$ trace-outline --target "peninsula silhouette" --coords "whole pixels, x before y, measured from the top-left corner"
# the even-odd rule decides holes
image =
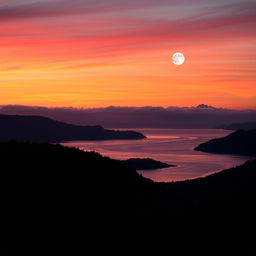
[[[48,118],[40,116],[31,116],[9,115],[0,115],[0,141],[16,140],[19,141],[46,142],[57,142],[81,140],[110,140],[123,139],[127,140],[132,139],[142,139],[147,138],[142,134],[135,131],[123,131],[104,129],[101,125],[89,126],[82,126],[70,124],[58,121]]]

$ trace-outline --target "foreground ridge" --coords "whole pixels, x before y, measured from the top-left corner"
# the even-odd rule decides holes
[[[85,244],[90,241],[81,239],[80,231],[93,232],[105,232],[109,230],[113,231],[118,225],[118,237],[122,236],[127,230],[127,223],[132,231],[139,230],[142,224],[146,225],[145,230],[139,232],[140,236],[146,236],[152,227],[158,227],[158,239],[164,230],[169,230],[168,245],[175,243],[175,239],[181,231],[189,235],[189,240],[193,238],[192,233],[196,230],[208,238],[214,230],[220,231],[219,237],[225,233],[225,247],[229,252],[252,243],[251,233],[255,227],[256,165],[256,160],[248,161],[243,165],[202,178],[180,182],[164,183],[157,183],[143,177],[134,170],[123,166],[120,162],[101,155],[95,152],[85,152],[75,148],[68,148],[57,144],[9,142],[0,143],[0,150],[1,164],[6,167],[1,169],[2,190],[4,195],[2,202],[6,237],[12,241],[18,242],[15,237],[26,247],[25,241],[30,241],[27,247],[35,246],[43,250],[52,246],[64,251],[67,247],[59,247],[59,240],[72,244],[71,250],[85,250]],[[223,244],[214,242],[214,248],[223,251]],[[42,243],[44,237],[54,241],[53,245],[49,241]],[[226,238],[232,239],[233,249]],[[89,229],[89,224],[93,224],[93,228]],[[108,233],[102,239],[108,239]],[[200,243],[197,248],[202,248]],[[100,238],[96,236],[98,243]],[[217,255],[229,255],[220,253]],[[183,243],[185,238],[183,234]]]

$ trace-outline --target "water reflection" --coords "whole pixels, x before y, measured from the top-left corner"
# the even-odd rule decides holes
[[[87,141],[71,142],[61,143],[64,145],[78,147],[83,149],[96,151],[106,156],[117,159],[126,159],[134,157],[147,157],[178,166],[162,169],[142,171],[137,171],[144,176],[152,179],[156,181],[174,181],[188,179],[206,175],[210,173],[242,164],[245,161],[251,158],[244,156],[223,155],[203,153],[193,150],[197,145],[210,139],[225,136],[230,133],[230,131],[215,129],[133,129],[140,132],[147,136],[147,139],[141,140],[125,140],[103,141]]]

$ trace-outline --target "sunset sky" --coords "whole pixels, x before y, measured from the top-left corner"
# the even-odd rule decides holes
[[[197,0],[51,0],[0,0],[0,105],[9,104],[52,106],[95,107],[114,105],[119,106],[192,106],[202,103],[219,107],[241,109],[256,108],[256,0],[219,0],[213,1]],[[178,51],[184,53],[186,60],[183,65],[177,66],[171,63],[171,54]]]

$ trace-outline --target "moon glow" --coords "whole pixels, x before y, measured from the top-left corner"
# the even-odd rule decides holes
[[[183,53],[177,52],[172,55],[172,60],[173,64],[177,65],[181,65],[183,64],[185,60],[185,55],[184,57]]]

